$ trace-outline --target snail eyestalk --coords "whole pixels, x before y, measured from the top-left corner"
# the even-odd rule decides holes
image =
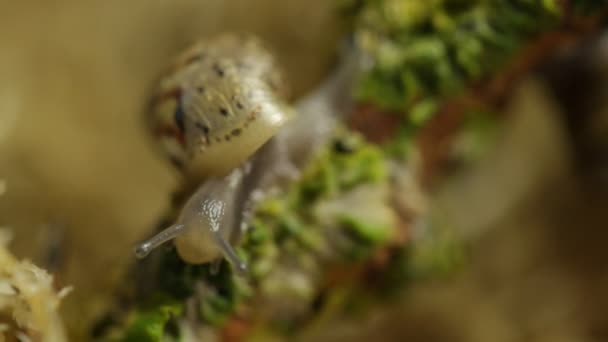
[[[226,239],[219,234],[215,232],[214,236],[217,242],[225,257],[233,266],[237,272],[242,275],[247,273],[247,264],[240,259],[234,249]]]
[[[158,247],[164,243],[174,239],[182,232],[186,225],[180,224],[175,224],[165,229],[156,235],[138,245],[135,249],[135,253],[136,257],[141,259],[146,257],[152,250]]]

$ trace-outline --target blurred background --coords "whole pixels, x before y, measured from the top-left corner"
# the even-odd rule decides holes
[[[224,31],[254,32],[267,41],[276,54],[297,97],[312,89],[334,65],[337,45],[344,29],[336,18],[335,2],[318,0],[298,1],[263,0],[149,1],[100,1],[90,2],[60,0],[49,2],[28,1],[5,3],[0,15],[0,179],[7,186],[0,200],[0,225],[13,231],[12,252],[52,272],[60,286],[73,285],[75,290],[62,305],[63,318],[73,340],[82,340],[92,319],[106,309],[115,288],[127,279],[121,276],[133,260],[132,245],[149,232],[169,205],[169,194],[179,183],[179,175],[152,150],[141,116],[151,86],[170,60],[197,38]],[[384,340],[447,341],[608,341],[608,265],[608,231],[606,149],[608,118],[607,96],[608,42],[597,36],[575,49],[565,50],[519,83],[506,100],[504,121],[493,145],[478,159],[448,176],[431,193],[432,214],[470,242],[466,266],[449,276],[413,285],[403,302],[382,310],[360,324],[363,329],[350,337],[356,341],[386,336]]]
[[[74,285],[77,289],[64,304],[70,326],[80,331],[104,307],[126,265],[133,261],[132,245],[150,232],[168,206],[170,193],[176,188],[179,176],[153,149],[143,122],[143,109],[152,86],[169,62],[187,46],[201,37],[224,31],[253,32],[263,37],[276,52],[295,92],[300,94],[313,86],[331,65],[338,34],[331,2],[324,1],[212,1],[101,1],[91,2],[67,1],[5,3],[0,14],[0,103],[0,176],[6,183],[6,193],[0,200],[0,224],[14,231],[13,249],[18,256],[31,259],[54,274],[60,283]]]

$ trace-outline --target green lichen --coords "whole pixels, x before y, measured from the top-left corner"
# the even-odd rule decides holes
[[[328,202],[352,191],[362,185],[388,183],[388,177],[385,158],[380,148],[366,142],[358,135],[351,133],[343,133],[336,137],[333,142],[320,152],[310,166],[304,170],[301,179],[286,192],[265,201],[259,205],[250,231],[253,236],[246,239],[246,249],[257,255],[263,255],[262,250],[269,258],[252,258],[253,269],[262,272],[271,268],[269,259],[277,259],[277,252],[273,245],[291,244],[301,252],[326,254],[333,246],[328,246],[327,229],[331,228],[342,231],[344,235],[357,240],[345,247],[354,249],[362,245],[376,246],[388,240],[393,227],[383,222],[371,222],[357,213],[333,212],[322,217],[315,215],[316,209],[331,206]]]
[[[373,252],[386,245],[394,235],[396,227],[387,204],[376,198],[359,198],[364,194],[379,196],[384,192],[373,190],[388,186],[389,181],[386,156],[381,149],[367,142],[360,135],[347,131],[339,131],[333,140],[322,149],[304,171],[300,179],[283,192],[266,199],[258,205],[250,228],[247,232],[239,249],[242,255],[246,255],[251,269],[251,275],[257,289],[268,289],[267,296],[280,297],[284,295],[272,291],[285,291],[285,287],[275,284],[279,273],[286,271],[284,262],[288,261],[287,272],[296,271],[313,282],[331,264],[341,264],[346,267],[350,263],[366,260]],[[298,300],[304,301],[313,315],[318,288],[311,293],[307,290],[297,294]],[[294,327],[306,319],[298,315],[292,317],[284,315],[276,329],[283,331],[286,326]],[[368,206],[362,210],[361,205]]]
[[[164,337],[169,320],[180,315],[183,310],[183,303],[170,300],[162,300],[145,309],[139,309],[134,312],[132,322],[125,331],[124,336],[116,341],[125,342],[156,342],[165,341]]]
[[[357,97],[363,101],[373,102],[383,108],[402,111],[419,105],[428,108],[427,99],[435,100],[460,91],[467,85],[500,68],[517,50],[522,44],[539,32],[558,25],[561,14],[560,0],[432,0],[428,1],[408,0],[345,0],[344,9],[354,18],[356,39],[360,48],[371,57],[374,66],[364,74],[356,90]],[[415,107],[410,113],[419,112]],[[419,121],[417,114],[413,121]]]
[[[184,263],[173,249],[172,249],[165,252],[160,267],[163,271],[158,280],[160,292],[176,300],[184,300],[196,295],[198,302],[199,312],[202,322],[215,326],[221,325],[234,311],[240,302],[251,296],[251,289],[244,279],[233,272],[227,261],[222,261],[218,264],[211,264],[195,265]]]
[[[322,151],[312,165],[304,171],[302,178],[291,194],[294,208],[301,208],[301,205],[309,206],[315,201],[322,197],[334,196],[340,193],[347,191],[360,184],[375,183],[386,181],[388,175],[382,151],[375,146],[364,142],[362,137],[353,133],[345,133],[333,140],[332,144]]]
[[[151,296],[137,298],[138,307],[130,314],[131,318],[127,319],[120,333],[113,333],[121,338],[109,340],[126,342],[137,341],[166,341],[172,329],[175,335],[179,335],[179,327],[168,324],[172,318],[178,319],[182,317],[186,300],[196,298],[195,304],[198,308],[197,316],[203,325],[220,326],[234,313],[240,303],[252,295],[251,289],[244,278],[234,273],[229,264],[225,260],[218,264],[191,265],[183,262],[176,253],[175,249],[173,247],[164,249],[157,267],[161,270],[156,279],[143,279],[147,283],[152,282],[156,288]]]

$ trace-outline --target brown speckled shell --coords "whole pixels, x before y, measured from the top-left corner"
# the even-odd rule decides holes
[[[213,38],[200,41],[179,56],[174,64],[160,81],[147,114],[147,120],[155,137],[175,164],[190,174],[198,174],[202,177],[212,174],[225,172],[257,149],[265,141],[271,138],[273,131],[263,132],[261,137],[255,139],[247,138],[243,139],[244,144],[239,145],[239,138],[250,130],[260,128],[252,123],[269,112],[276,117],[283,116],[284,100],[287,96],[287,89],[273,57],[262,45],[259,40],[251,36],[225,34]],[[235,156],[235,160],[213,167],[214,160],[201,162],[195,160],[218,144],[233,144],[235,150],[246,149],[241,153]],[[281,126],[285,120],[266,120],[271,125]],[[175,118],[177,110],[181,110],[181,122]]]

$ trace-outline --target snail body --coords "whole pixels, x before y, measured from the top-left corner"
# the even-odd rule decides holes
[[[224,255],[240,271],[244,271],[246,267],[238,258],[231,246],[230,242],[237,233],[238,226],[237,219],[238,215],[235,211],[239,209],[235,204],[237,193],[245,175],[245,168],[238,168],[225,177],[211,179],[203,183],[191,197],[185,203],[175,223],[141,244],[137,247],[135,253],[140,258],[147,256],[153,249],[168,241],[173,239],[178,254],[185,262],[198,264],[213,261]]]
[[[224,35],[212,39],[199,42],[179,57],[177,61],[166,76],[162,78],[153,98],[147,118],[154,136],[173,163],[182,171],[189,183],[202,183],[195,193],[186,201],[175,224],[165,229],[136,248],[136,255],[143,258],[152,250],[163,243],[174,239],[177,252],[184,261],[191,263],[204,263],[213,261],[224,256],[241,271],[246,267],[238,258],[230,243],[238,234],[240,213],[234,212],[241,209],[237,203],[239,192],[250,169],[252,156],[278,132],[292,116],[293,111],[286,101],[285,86],[272,56],[255,38]]]

